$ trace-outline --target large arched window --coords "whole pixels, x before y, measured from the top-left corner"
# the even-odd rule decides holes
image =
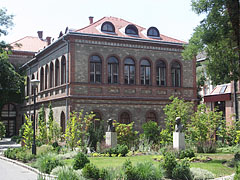
[[[129,58],[127,58],[126,60],[125,58],[124,65],[124,78],[125,84],[135,84],[135,63],[133,59]]]
[[[160,34],[157,28],[155,27],[150,27],[147,32],[147,36],[154,37],[160,37]]]
[[[27,81],[26,92],[26,96],[29,96],[30,94],[30,79],[31,78],[27,77]]]
[[[94,128],[95,130],[100,128],[102,119],[100,112],[93,111],[93,115],[94,113],[95,115],[93,119],[94,123]]]
[[[146,118],[146,122],[150,121],[157,122],[157,117],[155,112],[151,111],[149,111],[148,113],[147,111]]]
[[[59,67],[59,60],[57,59],[55,63],[55,86],[58,86],[60,84],[59,81],[60,80],[59,77],[60,77],[59,74],[60,74]]]
[[[147,60],[142,60],[141,63],[140,71],[141,83],[143,85],[150,85],[151,79],[151,66],[149,61]]]
[[[107,21],[108,22],[104,22],[101,27],[101,31],[105,32],[106,33],[115,33],[115,28],[113,24],[111,22]]]
[[[122,112],[120,115],[119,123],[123,124],[127,124],[131,123],[130,114],[127,112]]]
[[[61,61],[61,84],[65,84],[66,82],[66,60],[65,56],[62,56]]]
[[[181,67],[179,63],[175,61],[176,62],[172,63],[171,68],[172,84],[173,87],[180,87],[181,85]]]
[[[50,64],[50,75],[49,84],[49,88],[52,88],[54,85],[54,66],[52,62]]]
[[[49,70],[48,65],[46,65],[45,68],[45,89],[49,88],[48,87],[48,75],[49,77],[48,73],[49,72],[48,68]]]
[[[158,86],[166,86],[166,63],[165,65],[164,61],[159,60],[158,62],[157,60],[156,67],[156,73],[157,73],[156,77],[156,81]]]
[[[133,35],[134,36],[138,36],[138,30],[136,26],[131,24],[129,25],[125,28],[125,34],[132,36]]]
[[[112,56],[113,57],[108,58],[108,82],[109,84],[113,84],[118,83],[118,79],[119,75],[118,76],[119,70],[118,71],[119,64],[117,58]]]
[[[102,62],[100,57],[96,55],[92,56],[91,55],[90,62],[90,82],[95,83],[101,83],[101,79],[102,67]]]
[[[44,71],[43,67],[41,67],[40,72],[40,91],[44,90]]]
[[[65,115],[63,111],[61,113],[60,121],[61,129],[63,133],[64,135],[65,133],[66,126],[65,121]]]
[[[16,109],[15,105],[11,104],[5,104],[2,109],[1,114],[0,122],[1,122],[5,125],[6,129],[6,137],[10,137],[16,134],[16,115],[17,117]]]

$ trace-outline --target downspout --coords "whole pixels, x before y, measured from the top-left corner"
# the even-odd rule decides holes
[[[66,65],[66,104],[65,102],[66,106],[66,110],[65,123],[65,128],[67,123],[69,112],[68,105],[69,105],[68,101],[69,93],[69,41],[64,39],[65,35],[62,40],[67,44],[67,50]]]

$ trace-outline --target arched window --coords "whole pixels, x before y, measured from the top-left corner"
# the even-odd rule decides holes
[[[112,57],[108,58],[108,82],[109,84],[113,84],[118,83],[118,69],[119,65],[118,61],[116,57]]]
[[[60,121],[61,129],[63,133],[64,135],[65,133],[66,128],[65,121],[65,115],[63,111],[61,113]]]
[[[180,87],[181,85],[181,67],[179,63],[178,62],[174,62],[173,64],[172,62],[171,70],[172,82],[172,86],[175,87]]]
[[[156,37],[160,37],[160,34],[157,28],[155,27],[150,27],[147,32],[147,36]]]
[[[157,60],[156,67],[156,73],[157,73],[156,77],[157,85],[160,86],[166,86],[166,63],[165,65],[164,61],[159,60],[158,62]]]
[[[147,60],[142,60],[141,63],[140,71],[141,79],[141,84],[144,85],[150,85],[151,80],[150,82],[151,77],[150,79],[151,75],[151,66],[149,61]]]
[[[105,32],[106,33],[115,33],[115,28],[113,24],[111,22],[107,21],[108,22],[104,22],[101,27],[101,31]]]
[[[147,112],[146,117],[146,122],[150,121],[157,122],[157,117],[155,112],[151,111],[149,112]]]
[[[11,104],[5,104],[2,109],[1,114],[0,122],[1,122],[5,125],[6,129],[6,137],[10,137],[16,134],[16,115],[17,117],[16,109],[15,105]]]
[[[44,90],[44,71],[43,67],[41,67],[40,72],[40,91]]]
[[[27,77],[27,83],[26,92],[26,96],[29,96],[30,94],[30,79],[31,78]]]
[[[131,24],[129,25],[125,28],[125,34],[136,36],[138,36],[138,30],[136,26]]]
[[[59,67],[59,60],[57,59],[55,63],[55,86],[58,86],[59,84],[59,79],[60,81],[59,76],[59,72],[60,74]]]
[[[135,63],[133,59],[129,58],[127,58],[126,60],[125,58],[124,65],[124,78],[125,84],[135,84]]]
[[[48,87],[48,74],[49,70],[48,69],[48,65],[46,65],[45,68],[45,89],[49,88]]]
[[[54,66],[52,62],[50,64],[50,77],[49,88],[52,88],[54,85]]]
[[[66,60],[65,56],[62,56],[61,63],[61,84],[65,84],[66,82]]]
[[[130,116],[128,112],[123,112],[120,114],[120,118],[119,123],[123,124],[127,124],[131,123]]]
[[[95,83],[101,83],[101,79],[102,67],[102,62],[100,57],[96,55],[92,56],[91,55],[90,62],[90,82]]]
[[[31,92],[32,96],[34,93],[34,89],[31,83]],[[36,79],[35,78],[34,74],[32,74],[31,79],[32,80]]]
[[[99,129],[101,125],[102,118],[100,113],[95,111],[93,112],[95,115],[93,121],[94,119],[94,129]]]

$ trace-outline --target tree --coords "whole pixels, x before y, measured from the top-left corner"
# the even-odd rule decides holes
[[[26,122],[24,124],[24,130],[23,137],[23,141],[25,145],[25,148],[26,146],[29,150],[32,146],[33,138],[33,127],[31,119],[26,115],[25,116]]]
[[[0,107],[4,104],[10,101],[18,102],[21,101],[21,93],[24,86],[24,80],[23,78],[20,74],[16,72],[13,66],[9,61],[8,58],[8,54],[10,53],[9,48],[10,46],[5,43],[6,42],[1,41],[0,44]],[[13,19],[13,15],[9,15],[7,14],[7,10],[3,8],[2,10],[0,7],[0,37],[3,35],[7,35],[7,29],[11,27],[12,27],[13,23],[12,21]]]
[[[48,126],[48,139],[49,143],[51,143],[53,138],[54,138],[54,123],[53,112],[51,102],[48,107],[49,108],[48,123],[47,122]]]
[[[198,53],[205,52],[208,60],[207,71],[211,78],[214,84],[219,84],[229,82],[233,80],[237,81],[239,76],[239,63],[240,59],[239,36],[239,19],[240,15],[239,10],[239,0],[192,0],[192,7],[194,12],[198,14],[206,14],[206,17],[201,21],[200,25],[195,28],[194,33],[184,51],[183,54],[184,59],[193,59]]]

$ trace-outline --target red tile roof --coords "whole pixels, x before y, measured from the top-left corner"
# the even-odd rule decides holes
[[[147,36],[147,29],[130,22],[127,21],[120,18],[112,17],[103,17],[103,18],[81,29],[74,31],[77,32],[93,34],[108,35],[123,37],[136,38],[151,40],[154,40],[170,42],[177,43],[182,43],[186,44],[186,42],[169,37],[161,34],[161,31],[160,34],[160,38],[152,38]],[[117,34],[111,34],[102,32],[101,29],[101,25],[107,21],[108,21],[112,23],[115,27],[115,33]],[[125,34],[125,27],[129,25],[130,24],[132,24],[136,26],[138,30],[139,34],[139,37],[131,36]]]
[[[37,52],[47,46],[47,41],[41,40],[40,38],[36,37],[27,36],[10,44],[13,48],[13,50],[20,51]]]

